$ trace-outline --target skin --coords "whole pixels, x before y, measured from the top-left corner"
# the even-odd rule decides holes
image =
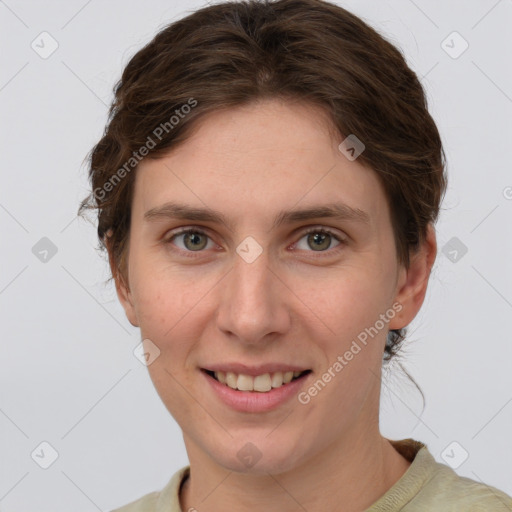
[[[130,322],[161,350],[159,357],[147,367],[158,394],[182,430],[192,472],[179,494],[182,508],[213,511],[238,510],[296,511],[302,506],[309,512],[329,510],[363,511],[393,486],[410,465],[379,432],[379,407],[381,368],[387,330],[408,326],[422,306],[437,248],[432,226],[425,242],[412,256],[409,270],[398,264],[388,204],[376,174],[357,160],[349,161],[337,148],[342,139],[334,136],[325,113],[316,106],[267,99],[247,106],[211,113],[198,123],[190,138],[161,159],[144,159],[138,166],[132,210],[127,277],[116,277],[117,293]],[[399,302],[402,310],[305,406],[294,397],[276,409],[263,413],[235,412],[217,398],[200,370],[212,363],[237,362],[256,365],[271,362],[292,363],[314,371],[302,388],[306,390],[349,348],[355,338]],[[369,224],[355,221],[318,218],[272,228],[273,219],[281,210],[298,209],[340,201],[369,214]],[[171,200],[221,211],[233,225],[178,219],[144,220],[144,213]],[[303,232],[306,227],[327,228],[346,242],[340,245],[334,237],[318,250]],[[236,247],[249,235],[264,249],[256,260],[249,264],[237,254]],[[197,226],[208,232],[199,239],[199,252],[183,235],[171,238],[178,228]],[[236,455],[248,441],[256,446],[262,458],[249,468]]]

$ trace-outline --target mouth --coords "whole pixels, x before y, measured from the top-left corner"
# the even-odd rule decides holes
[[[239,374],[232,372],[214,371],[206,369],[200,369],[207,375],[221,384],[234,390],[241,391],[262,393],[266,393],[276,389],[288,386],[292,382],[305,378],[305,376],[312,372],[310,369],[302,371],[278,371],[254,376],[243,374]]]

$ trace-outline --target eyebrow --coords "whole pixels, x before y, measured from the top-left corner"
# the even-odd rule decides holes
[[[323,205],[317,205],[298,210],[293,209],[279,212],[275,218],[271,229],[274,229],[282,225],[319,218],[331,218],[337,220],[346,220],[359,222],[363,224],[370,225],[371,221],[369,214],[361,209],[351,207],[343,203],[331,203]],[[225,224],[231,231],[234,225],[220,212],[207,207],[200,208],[174,202],[168,202],[160,206],[151,209],[145,212],[144,219],[149,222],[164,219],[177,219],[218,223]]]

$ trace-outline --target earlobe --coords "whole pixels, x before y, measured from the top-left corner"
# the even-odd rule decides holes
[[[419,249],[411,255],[409,269],[401,267],[399,278],[397,284],[397,293],[394,300],[402,306],[400,312],[389,322],[389,329],[399,329],[408,325],[415,317],[423,304],[427,289],[430,275],[437,253],[437,245],[434,227],[429,223],[425,240]]]
[[[128,320],[134,327],[139,327],[139,326],[135,309],[133,299],[128,283],[125,282],[125,278],[121,274],[119,268],[118,268],[108,240],[107,238],[106,245],[109,259],[109,263],[112,275],[115,282],[116,292],[119,300],[124,310]],[[107,233],[107,237],[111,237],[111,229]]]
[[[135,327],[139,327],[135,309],[131,293],[128,286],[124,283],[124,279],[120,276],[116,274],[115,281],[117,295],[121,304],[130,323]]]

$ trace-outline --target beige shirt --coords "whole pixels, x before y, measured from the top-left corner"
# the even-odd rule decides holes
[[[389,442],[407,459],[412,462],[409,468],[393,486],[365,512],[428,512],[512,512],[512,498],[498,489],[458,475],[448,466],[437,462],[423,443],[410,439]],[[112,512],[187,512],[180,509],[179,492],[181,485],[189,475],[190,465],[176,472],[163,490],[149,494]]]

